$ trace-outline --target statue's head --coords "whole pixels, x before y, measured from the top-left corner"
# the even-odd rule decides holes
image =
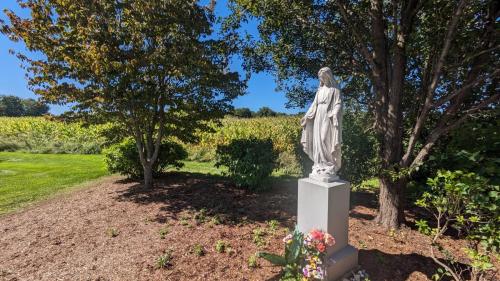
[[[328,67],[324,67],[319,70],[318,75],[320,82],[320,86],[334,87],[338,85],[337,84],[333,76],[331,69]]]

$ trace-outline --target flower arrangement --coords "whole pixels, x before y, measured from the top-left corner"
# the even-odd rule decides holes
[[[322,280],[325,278],[326,262],[325,260],[327,249],[335,244],[335,239],[329,234],[320,230],[314,229],[305,235],[300,232],[296,229],[292,234],[288,234],[283,240],[285,247],[285,255],[283,256],[267,253],[261,253],[258,255],[274,264],[283,267],[283,272],[281,280]]]

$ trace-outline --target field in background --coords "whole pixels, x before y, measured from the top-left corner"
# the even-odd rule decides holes
[[[278,117],[242,118],[227,117],[221,120],[221,124],[212,123],[213,132],[197,132],[200,141],[195,144],[186,144],[184,145],[189,155],[189,160],[201,162],[214,160],[216,149],[218,145],[228,145],[232,140],[253,138],[262,139],[271,139],[275,150],[279,153],[277,174],[299,176],[302,172],[301,161],[300,134],[301,136],[300,117],[280,116]]]
[[[121,136],[116,125],[110,123],[99,125],[92,125],[86,126],[79,122],[64,122],[46,117],[0,117],[0,151],[17,151],[35,153],[99,154],[106,146],[120,141]],[[200,162],[213,162],[217,145],[226,144],[235,139],[246,139],[252,137],[260,139],[271,139],[275,148],[279,153],[278,166],[279,174],[296,175],[301,174],[300,156],[297,151],[301,129],[299,123],[299,117],[284,117],[240,118],[227,117],[221,120],[221,124],[211,123],[214,132],[199,131],[195,134],[200,138],[200,142],[195,144],[183,144],[189,154],[189,160]]]
[[[101,125],[95,125],[85,126],[79,122],[65,122],[53,120],[48,117],[0,117],[0,151],[18,151],[36,153],[57,153],[80,154],[98,154],[108,144],[114,140],[109,138],[117,135],[112,133],[113,124],[109,123]]]

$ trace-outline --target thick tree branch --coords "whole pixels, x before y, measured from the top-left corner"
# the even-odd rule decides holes
[[[447,102],[459,96],[465,92],[466,91],[468,91],[475,86],[479,84],[488,78],[492,78],[499,75],[500,73],[500,69],[496,69],[491,75],[492,76],[479,76],[473,81],[464,85],[453,93],[442,97],[433,103],[432,108],[437,108],[441,106]]]
[[[437,141],[442,135],[446,134],[455,129],[466,121],[471,115],[488,106],[500,100],[500,94],[496,94],[483,101],[477,105],[465,111],[463,116],[458,119],[453,123],[451,125],[447,125],[447,123],[443,118],[440,122],[436,128],[432,131],[425,144],[419,152],[409,167],[415,167],[421,164],[428,155],[430,151]]]
[[[406,152],[401,162],[403,166],[407,166],[410,158],[424,125],[428,115],[432,107],[432,103],[435,91],[436,90],[445,60],[451,46],[452,41],[467,0],[461,0],[458,4],[452,17],[448,25],[443,46],[438,59],[434,67],[431,80],[426,90],[425,99],[420,115],[418,116],[413,130],[411,134]]]
[[[159,153],[161,145],[161,141],[162,141],[165,122],[165,105],[163,96],[161,96],[159,100],[159,110],[158,108],[159,117],[158,126],[159,126],[156,140],[154,150],[151,161],[154,162],[157,160]]]

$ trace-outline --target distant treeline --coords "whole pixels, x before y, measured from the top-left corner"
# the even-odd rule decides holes
[[[41,116],[48,113],[49,109],[48,105],[44,103],[30,98],[26,99],[11,95],[0,95],[0,116],[16,117],[25,116]]]
[[[235,108],[232,113],[233,116],[241,118],[263,117],[267,117],[286,116],[292,116],[301,115],[301,113],[295,114],[289,114],[281,112],[277,112],[268,107],[261,107],[257,112],[253,111],[248,108],[244,107],[240,108]]]

